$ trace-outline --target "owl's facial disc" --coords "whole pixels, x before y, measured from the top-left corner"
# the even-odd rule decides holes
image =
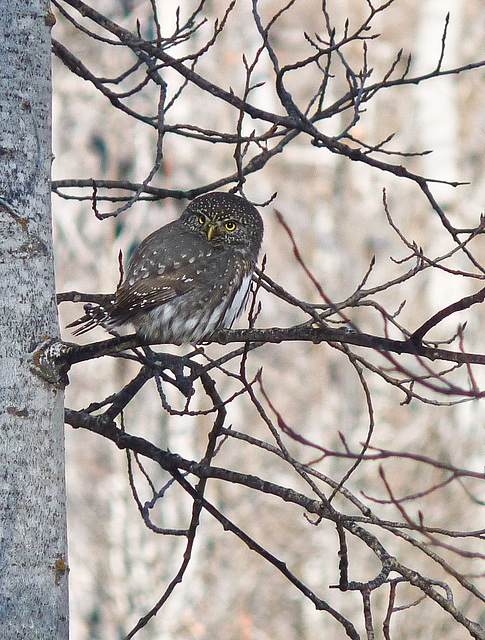
[[[215,222],[203,214],[199,214],[195,219],[197,224],[200,228],[204,232],[206,236],[208,241],[210,242],[214,239],[223,235],[223,231],[220,224],[217,222]]]

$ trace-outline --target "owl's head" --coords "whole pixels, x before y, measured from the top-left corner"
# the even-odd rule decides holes
[[[213,246],[227,247],[242,253],[247,257],[255,261],[259,252],[263,235],[263,223],[260,215],[255,207],[243,198],[230,193],[214,192],[195,198],[185,210],[181,217],[181,221],[188,226],[197,234],[204,237]]]

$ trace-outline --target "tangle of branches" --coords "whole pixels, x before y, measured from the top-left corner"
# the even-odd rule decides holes
[[[428,336],[456,312],[471,311],[485,299],[485,268],[474,253],[475,240],[483,235],[485,219],[480,216],[473,228],[456,228],[432,193],[436,181],[406,168],[405,159],[428,153],[392,151],[392,135],[375,144],[359,139],[354,131],[367,105],[377,94],[447,76],[469,73],[485,65],[484,59],[453,68],[443,66],[449,16],[444,23],[441,51],[435,67],[425,74],[413,76],[411,59],[399,50],[383,75],[376,77],[369,64],[369,52],[379,35],[373,27],[378,16],[394,5],[392,0],[377,5],[366,0],[367,17],[355,27],[348,21],[339,30],[325,1],[320,6],[324,32],[301,35],[309,49],[307,57],[282,64],[272,41],[273,30],[299,3],[295,0],[283,3],[270,19],[264,19],[258,0],[247,3],[248,15],[259,37],[259,48],[240,57],[245,79],[240,93],[217,84],[200,69],[206,56],[216,50],[237,4],[232,0],[212,26],[207,19],[203,0],[183,22],[178,13],[174,32],[164,33],[153,1],[150,26],[139,23],[129,30],[80,0],[52,0],[60,20],[67,21],[95,47],[124,51],[116,78],[91,69],[63,43],[53,39],[53,52],[73,74],[92,84],[111,105],[156,132],[152,167],[142,181],[67,178],[54,181],[52,191],[61,198],[87,201],[99,219],[119,216],[141,200],[188,199],[223,187],[243,192],[249,177],[270,164],[297,137],[316,148],[416,184],[429,214],[437,216],[450,244],[440,255],[429,255],[401,230],[392,213],[385,190],[382,195],[382,216],[402,245],[406,257],[396,262],[401,273],[393,279],[369,286],[376,263],[372,260],[353,293],[342,300],[331,299],[307,262],[284,211],[278,211],[269,193],[266,209],[276,220],[292,251],[295,269],[300,269],[314,293],[311,302],[297,297],[265,273],[264,263],[255,276],[248,329],[216,331],[210,342],[225,346],[224,354],[212,359],[208,345],[199,345],[183,356],[154,351],[135,336],[118,336],[86,345],[47,342],[33,355],[34,366],[47,378],[66,384],[69,369],[95,357],[127,358],[140,368],[130,383],[105,399],[95,399],[82,410],[65,409],[66,424],[97,433],[127,452],[129,482],[142,519],[148,528],[162,536],[183,536],[187,543],[177,573],[126,638],[132,638],[160,610],[184,576],[189,565],[203,510],[283,576],[324,615],[331,616],[350,638],[360,638],[359,624],[330,605],[328,595],[316,591],[250,533],[236,524],[207,495],[207,488],[213,480],[240,486],[263,498],[288,503],[304,513],[311,524],[332,523],[338,543],[338,583],[331,587],[345,593],[360,592],[366,637],[374,638],[371,594],[387,590],[383,636],[392,639],[391,622],[400,610],[418,607],[423,598],[430,599],[472,637],[485,639],[485,630],[455,603],[452,581],[483,607],[484,597],[473,578],[463,575],[448,557],[471,556],[483,563],[483,554],[466,550],[468,541],[483,542],[485,530],[455,530],[436,527],[409,507],[425,496],[437,495],[451,483],[484,481],[485,474],[417,452],[386,449],[371,444],[376,422],[371,378],[397,389],[403,404],[447,406],[481,399],[485,393],[477,381],[476,370],[485,364],[485,354],[467,350],[466,327],[461,323],[455,333],[439,341]],[[351,446],[342,432],[339,447],[329,449],[287,421],[272,396],[264,371],[251,369],[252,352],[289,341],[317,344],[322,351],[335,350],[359,379],[367,411],[367,435],[360,447]],[[155,384],[161,406],[169,416],[213,416],[207,446],[196,461],[164,450],[131,432],[122,414],[138,392],[151,382]],[[476,282],[475,293],[459,298],[414,327],[400,321],[401,309],[391,311],[378,302],[379,296],[422,274],[438,271]],[[204,144],[225,146],[233,154],[234,170],[219,179],[185,189],[156,186],[167,138],[182,138]],[[281,461],[287,469],[288,483],[273,482],[263,471],[257,475],[216,465],[217,453],[229,443],[255,448]],[[225,108],[233,115],[234,130],[210,130],[201,122],[179,122],[171,116],[186,92],[193,88],[205,95],[215,109]],[[405,460],[439,472],[441,479],[404,497],[398,495],[383,466],[385,460]],[[192,500],[191,518],[184,529],[162,527],[153,519],[154,507],[178,486]],[[288,327],[256,328],[262,294],[275,297],[302,315],[302,322]],[[260,439],[229,425],[231,405],[243,396],[249,401],[268,436]],[[358,539],[379,564],[379,571],[360,582],[349,579],[354,570],[348,539]],[[349,480],[359,467],[377,464],[384,499],[348,489]],[[414,549],[448,578],[432,579],[391,552],[393,538]],[[172,477],[162,488],[147,480],[153,495],[149,502],[142,501],[135,477],[139,470],[148,479],[143,460],[151,459]],[[264,59],[269,66],[278,107],[271,112],[257,105],[258,67]],[[295,99],[290,88],[294,77],[310,68],[317,79],[312,97],[304,104]],[[58,294],[58,302],[101,302],[104,296],[73,291]],[[327,460],[346,463],[346,472],[336,478],[321,472]],[[403,607],[396,606],[397,593],[407,585],[415,591],[415,601]],[[139,96],[152,89],[159,97],[151,112],[142,109]],[[217,375],[230,378],[234,389],[224,398],[216,386]],[[360,318],[372,316],[380,331],[363,331]],[[334,136],[323,133],[332,119],[346,123]],[[336,98],[330,89],[338,78],[345,78],[346,90]],[[395,509],[394,521],[378,515],[382,504]],[[361,50],[359,66],[355,65],[355,48]],[[291,488],[296,477],[302,490]]]

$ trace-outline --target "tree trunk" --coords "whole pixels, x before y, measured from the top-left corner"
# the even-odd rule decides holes
[[[0,357],[0,636],[4,640],[64,639],[68,636],[67,556],[65,502],[63,416],[63,391],[32,373],[29,367],[29,355],[43,339],[58,336],[55,293],[50,206],[51,133],[51,112],[50,29],[52,25],[48,2],[43,0],[0,0]]]

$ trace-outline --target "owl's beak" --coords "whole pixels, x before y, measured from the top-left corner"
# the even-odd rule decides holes
[[[206,229],[207,233],[207,238],[209,242],[215,237],[216,237],[221,234],[219,225],[212,224],[208,224]]]

